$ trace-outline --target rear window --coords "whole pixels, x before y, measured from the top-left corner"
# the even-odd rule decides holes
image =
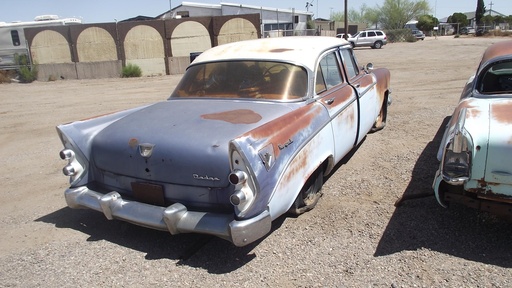
[[[173,93],[170,98],[238,98],[257,99],[290,100],[299,99],[306,96],[308,84],[306,70],[301,67],[287,63],[260,61],[232,61],[226,62],[207,63],[191,66],[187,71]]]
[[[506,61],[500,61],[495,63],[486,70],[482,71],[479,83],[477,86],[480,93],[485,94],[491,94],[512,93],[512,60]]]

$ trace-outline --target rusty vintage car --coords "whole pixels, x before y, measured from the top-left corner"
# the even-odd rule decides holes
[[[310,36],[249,40],[218,46],[201,53],[190,65],[169,99],[158,103],[108,115],[58,126],[57,130],[64,147],[59,156],[66,162],[63,173],[70,177],[70,187],[64,192],[68,207],[93,209],[103,213],[106,217],[172,233],[203,233],[217,236],[239,246],[244,246],[265,236],[271,229],[271,221],[288,212],[300,214],[312,209],[320,198],[323,179],[344,156],[363,140],[368,132],[385,127],[390,96],[390,73],[386,68],[373,69],[371,64],[360,67],[348,42],[339,38]]]
[[[445,207],[451,202],[458,202],[474,208],[508,217],[512,216],[512,61],[512,41],[502,41],[488,47],[484,53],[475,75],[471,77],[464,87],[460,100],[447,125],[437,156],[440,163],[433,184],[436,197],[439,203]]]

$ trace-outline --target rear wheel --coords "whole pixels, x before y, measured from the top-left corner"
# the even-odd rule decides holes
[[[375,42],[373,47],[376,49],[380,49],[382,46],[382,42],[378,41],[376,42]]]
[[[318,169],[308,180],[302,188],[294,202],[290,208],[288,212],[294,215],[299,215],[311,210],[315,207],[322,195],[322,193],[320,192],[323,185],[323,169]]]

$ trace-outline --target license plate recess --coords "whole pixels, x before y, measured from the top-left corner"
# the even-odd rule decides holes
[[[165,206],[164,190],[163,186],[155,184],[142,182],[132,182],[131,185],[133,193],[134,198],[138,201],[149,204],[161,206]]]

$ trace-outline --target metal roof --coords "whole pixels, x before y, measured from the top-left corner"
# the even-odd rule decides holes
[[[235,42],[217,46],[204,52],[196,58],[193,64],[205,62],[210,62],[236,60],[256,60],[258,59],[299,64],[314,72],[317,59],[324,51],[332,48],[350,44],[343,39],[334,37],[318,36],[291,36],[287,37],[265,38]]]

